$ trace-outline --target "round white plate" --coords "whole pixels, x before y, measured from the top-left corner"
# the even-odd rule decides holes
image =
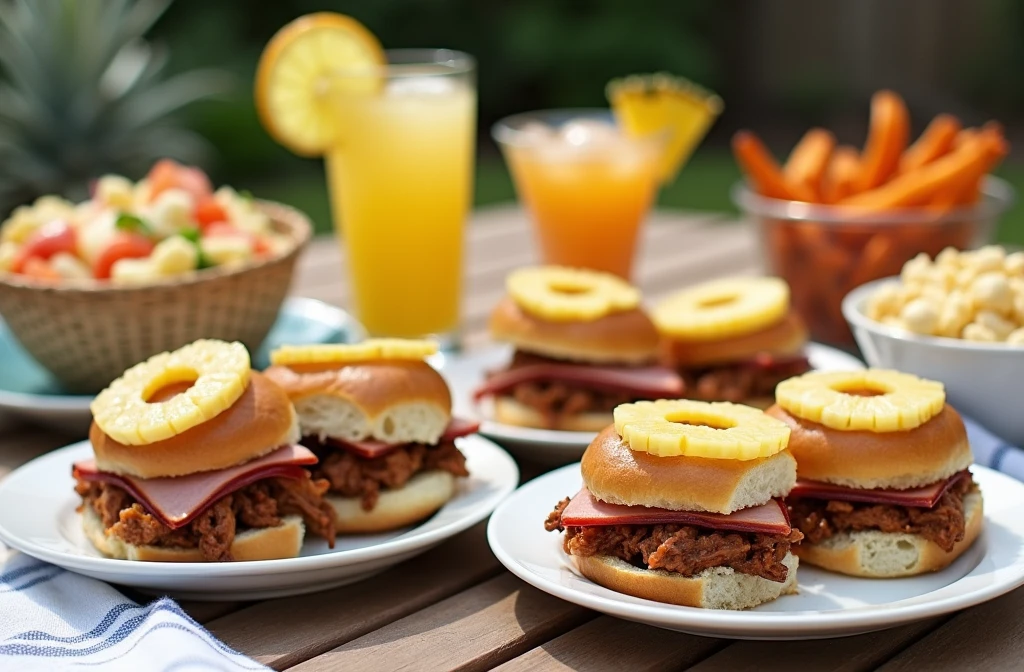
[[[489,403],[474,404],[473,393],[483,382],[487,372],[506,366],[512,355],[512,348],[508,346],[492,346],[462,354],[446,357],[439,367],[450,384],[456,414],[481,421],[480,433],[494,439],[518,456],[546,464],[562,464],[578,460],[596,435],[590,432],[576,432],[528,428],[503,424],[489,419]],[[864,364],[855,357],[839,350],[816,343],[809,343],[806,349],[812,368],[820,370],[832,371],[864,369]]]
[[[109,582],[177,597],[204,600],[262,599],[313,592],[363,579],[423,552],[486,518],[517,485],[519,476],[515,462],[505,451],[483,437],[472,435],[458,441],[459,448],[465,453],[470,477],[458,480],[456,495],[437,514],[417,526],[384,534],[339,537],[332,551],[323,539],[307,536],[299,558],[228,563],[162,563],[119,560],[102,557],[85,537],[77,509],[81,499],[75,494],[71,470],[73,462],[93,456],[88,442],[77,443],[35,459],[0,481],[0,541],[31,556],[81,574]]]
[[[578,463],[556,470],[527,483],[504,502],[492,516],[488,528],[488,541],[497,558],[513,573],[534,586],[557,597],[606,614],[659,627],[700,635],[731,638],[791,640],[845,636],[889,628],[965,608],[994,598],[1024,584],[1024,490],[1024,483],[980,466],[971,467],[985,498],[985,530],[975,544],[949,567],[940,572],[911,578],[877,580],[848,577],[801,564],[798,572],[799,594],[785,596],[747,611],[708,610],[664,604],[624,595],[602,587],[579,575],[561,548],[562,534],[545,532],[542,523],[560,499],[576,493],[582,485]]]
[[[0,318],[0,399],[0,415],[19,418],[78,436],[87,434],[91,416],[89,406],[92,395],[75,395],[64,392],[53,376],[27,354]],[[313,299],[290,297],[283,304],[278,318],[260,349],[253,357],[254,367],[263,368],[269,364],[269,351],[283,343],[317,343],[352,342],[363,339],[365,333],[361,325],[345,311]]]

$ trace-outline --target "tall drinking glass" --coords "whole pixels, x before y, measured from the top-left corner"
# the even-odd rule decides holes
[[[551,110],[514,115],[498,122],[492,131],[509,165],[518,194],[532,217],[545,263],[596,269],[616,274],[626,279],[630,277],[640,227],[654,202],[660,183],[659,166],[667,135],[655,135],[638,138],[627,136],[618,128],[608,110]]]
[[[377,70],[342,71],[332,101],[337,117],[338,138],[325,157],[335,228],[344,238],[356,313],[371,335],[397,337],[435,336],[452,340],[458,327],[464,227],[471,201],[476,112],[475,67],[471,55],[447,50],[388,50],[388,65]]]

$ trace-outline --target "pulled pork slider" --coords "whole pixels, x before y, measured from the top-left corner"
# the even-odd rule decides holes
[[[306,467],[316,462],[314,453],[296,444],[299,436],[297,418],[285,392],[262,375],[249,369],[249,354],[239,342],[199,341],[174,352],[158,355],[128,371],[97,396],[92,405],[94,420],[89,433],[95,459],[76,463],[73,468],[85,532],[96,548],[107,556],[127,560],[180,562],[263,560],[298,556],[307,529],[334,545],[334,511],[321,499],[328,483],[311,479]]]
[[[423,359],[437,351],[436,343],[380,338],[353,345],[284,347],[271,354],[272,366],[265,373],[285,389],[297,410],[304,443],[321,457],[313,472],[315,478],[324,478],[330,485],[326,499],[337,513],[337,530],[346,533],[368,533],[400,528],[432,515],[454,496],[456,478],[468,476],[465,457],[455,445],[455,439],[476,432],[477,424],[451,418],[451,394],[442,376]]]
[[[806,537],[796,553],[807,562],[829,570],[855,576],[876,577],[911,576],[945,568],[975,542],[982,528],[983,506],[981,492],[967,469],[973,460],[963,420],[946,402],[942,384],[893,371],[871,369],[859,372],[811,373],[781,383],[777,391],[778,404],[766,412],[791,427],[790,449],[798,463],[798,481],[787,500],[792,522]]]
[[[640,306],[640,292],[611,274],[559,267],[523,268],[511,274],[507,281],[508,295],[495,307],[488,326],[494,339],[511,343],[516,349],[508,368],[491,373],[476,394],[476,399],[493,398],[493,419],[505,424],[548,429],[596,432],[609,424],[614,406],[631,401],[680,396],[683,382],[673,370],[654,365],[659,337],[653,323]]]
[[[677,371],[685,381],[685,397],[704,401],[729,401],[765,408],[773,403],[775,386],[781,381],[807,371],[810,367],[803,350],[809,338],[804,323],[790,307],[788,285],[780,278],[750,278],[717,279],[677,292],[658,304],[652,312],[652,318],[662,336],[660,360]]]
[[[623,405],[615,409],[615,424],[602,431],[584,453],[581,465],[583,490],[559,503],[544,524],[548,531],[564,531],[563,548],[584,576],[611,590],[651,600],[685,606],[721,609],[746,609],[796,591],[798,561],[790,549],[803,536],[790,526],[782,500],[796,481],[796,462],[785,449],[789,428],[754,408],[727,403],[710,403],[685,400],[664,400]]]

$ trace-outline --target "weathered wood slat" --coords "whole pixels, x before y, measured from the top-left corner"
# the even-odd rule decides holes
[[[908,648],[879,669],[883,672],[897,672],[927,670],[931,672],[969,670],[1024,670],[1024,588],[1019,588],[1012,593],[954,616],[941,627]]]
[[[481,523],[433,550],[366,581],[320,593],[262,602],[210,622],[208,628],[226,643],[265,664],[280,669],[288,668],[451,596],[499,573],[501,567],[488,548],[485,537],[485,525]]]
[[[577,626],[593,616],[591,612],[532,588],[507,572],[493,579],[306,662],[293,669],[304,672],[335,670],[348,672],[354,670],[487,670]]]
[[[501,672],[527,672],[546,670],[585,670],[589,672],[618,672],[625,669],[631,672],[652,672],[683,669],[706,657],[727,644],[721,640],[684,634],[605,616],[601,616],[514,659],[496,668]]]

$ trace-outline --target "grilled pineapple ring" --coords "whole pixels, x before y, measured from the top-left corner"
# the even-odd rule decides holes
[[[945,403],[944,387],[941,383],[919,378],[910,374],[880,369],[868,369],[863,371],[843,372],[812,372],[783,381],[776,388],[776,402],[791,415],[839,430],[863,430],[881,433],[910,430],[923,424],[941,412]]]
[[[614,275],[588,270],[554,266],[544,266],[519,269],[508,276],[506,283],[509,295],[521,309],[539,318],[554,321],[593,321],[614,313],[634,309],[640,304],[640,294],[638,290]]]
[[[662,457],[685,456],[721,459],[748,460],[771,456],[786,449],[791,429],[786,424],[752,407],[726,402],[706,402],[687,400],[656,400],[619,405],[614,411],[614,423],[617,431],[632,450]]]
[[[395,360],[418,361],[438,352],[438,344],[431,340],[383,339],[371,339],[355,344],[329,344],[298,346],[285,345],[273,351],[270,357],[272,364],[281,366],[310,364],[341,364],[382,360]]]
[[[125,445],[144,445],[164,440],[182,433],[214,417],[234,404],[243,393],[249,382],[251,366],[249,354],[243,344],[212,340],[199,340],[176,351],[161,353],[129,369],[96,397],[90,407],[96,423],[108,436]],[[160,389],[178,383],[193,383],[188,389],[164,401],[153,403],[149,401]]]
[[[789,287],[782,279],[768,277],[738,277],[710,281],[675,293],[657,305],[652,313],[652,318],[661,333],[679,340],[704,341],[722,339],[753,333],[776,324],[784,318],[789,309]]]

